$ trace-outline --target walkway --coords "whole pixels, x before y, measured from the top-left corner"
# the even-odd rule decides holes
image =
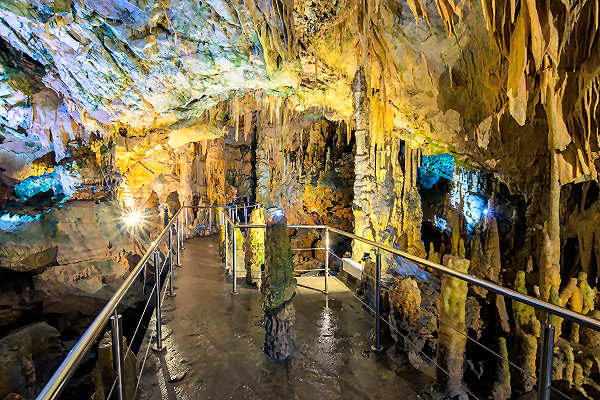
[[[274,362],[263,353],[264,329],[262,325],[262,296],[259,291],[238,281],[239,296],[231,296],[231,282],[226,279],[218,254],[217,238],[197,238],[186,242],[181,261],[184,268],[176,269],[176,298],[166,298],[163,307],[163,334],[166,351],[157,355],[150,352],[143,374],[140,400],[213,399],[417,399],[425,387],[430,386],[431,380],[413,369],[406,361],[399,365],[384,355],[376,355],[368,351],[374,330],[372,317],[362,310],[359,303],[345,287],[335,278],[330,279],[330,295],[326,296],[318,291],[299,287],[295,298],[296,316],[296,354],[286,363]],[[301,284],[308,286],[322,285],[323,278],[301,278]],[[151,327],[147,335],[153,334]]]

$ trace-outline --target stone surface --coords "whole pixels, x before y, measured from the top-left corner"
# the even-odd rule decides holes
[[[0,340],[0,379],[0,397],[3,398],[12,392],[30,399],[39,392],[42,386],[50,377],[54,369],[62,362],[63,352],[58,331],[43,321],[22,328],[9,334]]]
[[[45,312],[65,313],[75,311],[90,314],[96,313],[122,282],[124,278],[137,261],[132,257],[138,248],[134,238],[130,236],[120,221],[121,210],[116,202],[97,203],[86,201],[76,201],[45,214],[25,227],[15,232],[0,232],[0,241],[4,242],[0,250],[0,265],[15,271],[25,271],[34,273],[33,283],[34,295],[42,301]],[[135,301],[133,296],[128,301]]]
[[[439,309],[439,317],[443,322],[438,323],[438,346],[436,359],[439,364],[446,372],[438,368],[437,373],[438,381],[444,386],[444,391],[447,396],[467,399],[467,394],[463,386],[463,378],[464,370],[466,337],[458,332],[465,332],[466,327],[465,310],[467,290],[467,282],[445,275],[442,280]],[[469,261],[452,255],[446,255],[443,260],[445,265],[459,272],[466,273],[469,268]]]
[[[296,291],[296,280],[293,276],[293,266],[290,243],[287,230],[287,221],[282,209],[275,208],[265,210],[265,221],[267,226],[265,234],[265,266],[261,288],[264,297],[263,306],[265,313],[265,337],[264,350],[267,355],[276,360],[282,361],[291,356],[294,348],[295,331],[294,330],[295,312],[293,301]]]
[[[244,241],[245,251],[246,281],[249,284],[257,285],[259,288],[262,283],[262,271],[265,261],[265,231],[262,229],[248,229]],[[249,223],[253,225],[265,225],[264,209],[260,208],[255,208],[250,215]]]

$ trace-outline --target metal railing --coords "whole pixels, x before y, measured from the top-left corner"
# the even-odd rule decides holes
[[[373,241],[339,229],[324,225],[287,225],[291,229],[313,229],[325,231],[325,248],[313,248],[309,250],[324,250],[325,254],[324,268],[309,270],[324,272],[325,288],[324,294],[328,294],[329,264],[329,259],[332,255],[341,259],[330,248],[330,232],[372,246],[376,251],[376,264],[375,277],[362,273],[373,280],[375,287],[375,310],[354,294],[352,295],[375,314],[375,336],[373,349],[381,352],[381,325],[382,321],[398,334],[410,340],[382,317],[381,306],[381,293],[382,287],[393,292],[392,288],[384,286],[381,281],[382,252],[396,255],[413,262],[422,267],[427,267],[444,274],[488,290],[504,297],[530,306],[537,310],[547,313],[547,321],[542,328],[542,338],[540,371],[537,378],[538,382],[537,399],[542,400],[549,400],[551,389],[564,397],[570,398],[551,385],[552,371],[552,365],[555,331],[551,323],[553,315],[587,327],[600,332],[600,320],[536,298],[469,274],[459,272],[448,267],[410,254],[390,246]],[[238,224],[226,213],[222,211],[219,223],[225,226],[225,265],[229,268],[229,229],[233,231],[231,268],[232,272],[232,294],[237,294],[236,285],[236,240],[235,229],[265,229],[267,225],[256,225],[246,224]],[[457,332],[481,346],[486,350],[524,372],[523,369],[469,336],[453,327]],[[425,355],[431,362],[448,375],[448,373],[432,359]],[[440,324],[450,325],[447,321],[443,321],[435,314]],[[477,397],[466,388],[468,394],[477,399]]]
[[[212,210],[218,208],[222,210],[236,210],[246,207],[245,212],[247,219],[247,209],[254,206],[183,206],[168,220],[156,239],[152,242],[140,260],[86,330],[35,399],[40,400],[46,400],[55,399],[59,396],[85,356],[91,349],[105,329],[107,323],[111,321],[112,348],[115,378],[110,389],[108,397],[116,390],[116,395],[119,400],[125,399],[124,386],[124,359],[131,352],[130,347],[124,355],[122,346],[123,340],[122,315],[117,312],[119,306],[140,275],[144,271],[144,286],[146,265],[150,263],[154,263],[155,282],[130,341],[132,343],[139,330],[146,312],[154,294],[155,296],[156,343],[152,349],[156,351],[163,351],[163,346],[161,328],[161,305],[164,294],[174,297],[173,276],[173,265],[180,266],[180,250],[183,249],[182,243],[189,238],[188,221],[188,209],[208,209],[208,235],[213,233]],[[163,282],[167,282],[163,296],[161,296],[161,277],[168,262],[168,272]],[[161,265],[161,252],[160,247],[167,239],[167,252]],[[136,390],[139,384],[140,374],[137,379]],[[177,235],[174,243],[172,234]],[[174,254],[176,258],[175,264],[173,260]]]

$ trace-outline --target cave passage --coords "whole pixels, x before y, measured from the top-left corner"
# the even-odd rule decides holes
[[[431,384],[432,378],[422,374],[415,376],[406,359],[393,366],[383,357],[370,353],[369,333],[373,328],[373,319],[365,312],[346,286],[333,277],[330,280],[329,295],[322,294],[324,277],[299,277],[297,292],[294,299],[296,311],[296,347],[292,357],[284,362],[274,361],[263,352],[264,338],[262,296],[255,288],[246,284],[238,285],[239,295],[231,296],[231,280],[223,277],[223,266],[218,251],[218,242],[214,237],[191,239],[182,254],[182,268],[177,270],[176,287],[178,296],[166,299],[163,315],[166,352],[150,354],[147,363],[152,366],[143,370],[140,399],[223,398],[254,399],[277,398],[392,398],[401,392],[408,398],[414,398]],[[150,328],[146,340],[150,340],[155,332]],[[397,355],[401,361],[404,355]]]

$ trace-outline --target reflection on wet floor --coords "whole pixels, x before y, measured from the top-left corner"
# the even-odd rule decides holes
[[[323,277],[301,278],[295,299],[296,317],[296,349],[293,357],[285,363],[275,362],[263,353],[264,329],[262,325],[263,314],[261,293],[254,288],[238,283],[239,295],[231,296],[231,283],[225,278],[218,254],[218,245],[215,238],[200,238],[188,241],[182,256],[182,268],[176,270],[176,297],[165,299],[163,311],[163,335],[166,351],[159,353],[150,352],[144,368],[139,399],[145,400],[168,399],[366,399],[419,398],[424,388],[431,385],[431,379],[415,371],[405,362],[392,362],[388,356],[374,354],[369,351],[374,330],[372,317],[364,311],[345,286],[334,278],[330,278],[328,297],[317,289],[323,289]],[[138,358],[142,359],[146,348],[144,343]],[[153,323],[146,337],[153,334]]]

